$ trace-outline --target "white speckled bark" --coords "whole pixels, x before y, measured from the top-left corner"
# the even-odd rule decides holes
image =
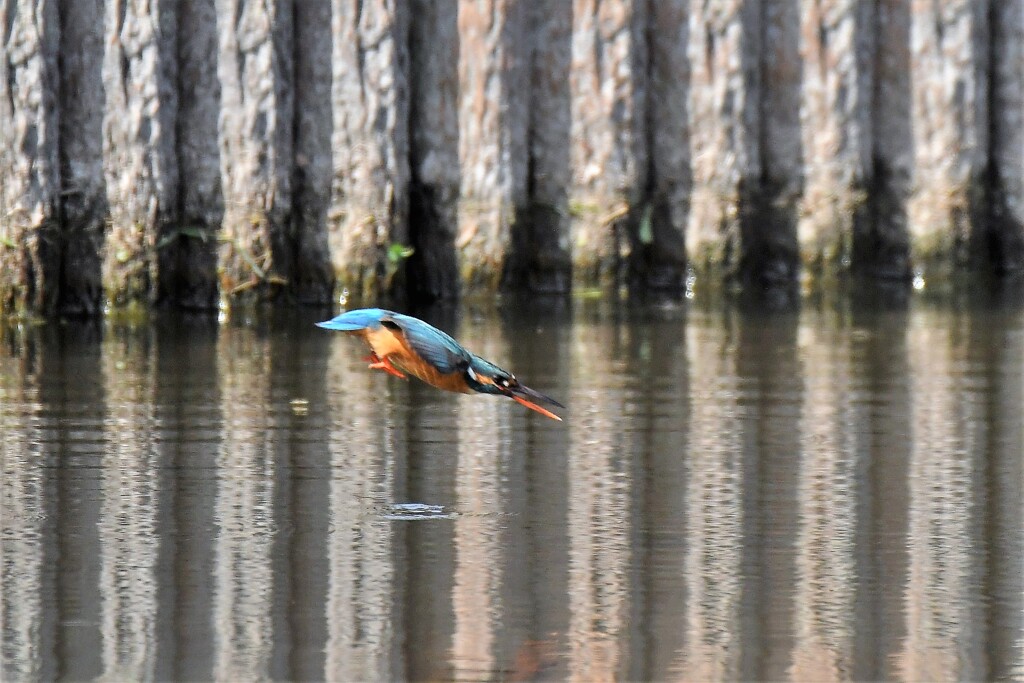
[[[919,1],[912,3],[911,48],[912,89],[912,126],[915,167],[912,194],[908,206],[910,234],[916,257],[929,261],[934,257],[945,267],[966,261],[971,228],[979,210],[981,178],[986,166],[988,145],[987,22],[988,2],[983,0],[946,0],[940,3]]]
[[[750,18],[744,16],[745,3],[741,0],[723,0],[719,2],[691,6],[689,54],[691,69],[691,99],[690,120],[693,181],[694,185],[687,231],[687,250],[696,265],[714,264],[729,272],[737,269],[740,252],[740,206],[750,185],[757,182],[761,174],[758,131],[756,125],[759,106],[755,76],[749,73],[750,65],[743,52],[749,51]]]
[[[640,219],[638,210],[646,188],[648,169],[646,122],[648,57],[645,38],[648,6],[643,0],[574,0],[571,85],[572,91],[572,188],[570,202],[573,215],[573,256],[577,271],[584,280],[610,282],[616,279],[615,267],[630,256],[630,223]]]
[[[460,96],[459,109],[459,157],[462,170],[457,244],[460,254],[463,278],[472,286],[496,286],[511,244],[511,231],[519,209],[526,201],[527,162],[528,48],[525,38],[525,4],[507,0],[467,0],[459,3],[458,23],[460,40],[459,67]]]
[[[871,163],[871,94],[872,72],[869,51],[873,45],[872,4],[853,0],[826,2],[819,0],[802,0],[801,5],[801,49],[803,60],[802,122],[805,182],[798,232],[805,259],[815,271],[838,265],[849,266],[849,253],[855,210],[866,200],[865,191]]]
[[[293,5],[291,0],[217,0],[216,6],[219,36],[218,65],[222,106],[219,123],[221,165],[225,210],[219,263],[222,291],[228,294],[244,291],[255,285],[279,283],[276,260],[288,258],[286,238],[290,225],[292,205],[293,119]]]
[[[110,220],[103,266],[105,287],[111,300],[118,304],[134,300],[151,300],[155,295],[156,260],[155,249],[160,238],[175,227],[178,215],[178,176],[175,135],[177,108],[176,48],[177,32],[174,3],[168,0],[150,3],[143,0],[107,0],[105,21],[106,50],[102,68],[105,99],[105,116],[103,124],[104,170],[110,210]]]
[[[59,83],[57,64],[59,39],[57,0],[0,0],[0,94],[0,216],[0,309],[23,311],[27,309],[47,310],[55,306],[60,256],[56,249],[59,202],[59,175],[57,102]]]
[[[636,288],[680,290],[688,260],[756,288],[795,280],[799,246],[809,263],[902,281],[910,276],[911,243],[917,265],[949,267],[969,261],[1002,273],[1024,269],[1024,0],[576,0],[553,3],[489,0],[0,0],[0,307],[87,314],[101,311],[102,283],[115,302],[143,300],[210,309],[219,292],[288,290],[298,301],[327,302],[336,273],[354,293],[371,299],[389,290],[422,302],[454,297],[462,277],[472,286],[565,292],[573,264],[582,282],[618,282],[622,265]],[[416,247],[407,268],[388,257],[396,243]]]
[[[334,268],[350,291],[357,296],[374,297],[385,290],[386,249],[393,243],[408,244],[407,225],[409,168],[408,163],[407,3],[391,0],[333,1],[333,81],[332,90],[334,174],[329,219],[329,241]]]

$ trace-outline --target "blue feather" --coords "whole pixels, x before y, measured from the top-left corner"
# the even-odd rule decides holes
[[[368,328],[379,328],[383,317],[393,315],[390,311],[379,309],[358,309],[345,312],[330,320],[316,323],[316,325],[324,329],[344,331],[355,331]]]
[[[385,319],[391,321],[401,329],[409,346],[426,361],[443,374],[448,374],[463,370],[469,363],[470,355],[453,337],[417,318],[400,314],[387,312]]]

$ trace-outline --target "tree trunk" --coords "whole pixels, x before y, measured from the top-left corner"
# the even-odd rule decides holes
[[[371,301],[388,289],[395,269],[388,270],[388,252],[392,245],[408,245],[407,223],[409,173],[407,51],[408,42],[407,3],[390,0],[366,0],[357,4],[349,0],[335,0],[333,7],[333,52],[334,78],[332,88],[334,170],[331,205],[329,209],[329,242],[333,264],[344,285],[356,298]]]
[[[459,104],[459,157],[461,168],[461,189],[457,245],[460,253],[463,279],[470,288],[496,288],[510,250],[513,226],[526,203],[528,150],[527,144],[528,88],[529,78],[526,36],[526,4],[507,0],[477,0],[459,3],[459,76],[461,97]]]
[[[647,4],[641,0],[616,0],[609,2],[574,0],[573,52],[570,85],[572,89],[571,160],[573,171],[570,211],[573,216],[573,255],[579,280],[607,285],[619,282],[619,264],[631,256],[631,237],[640,218],[647,184],[648,158],[646,123],[648,57],[645,42]]]
[[[56,305],[60,268],[59,203],[60,199],[58,102],[60,82],[58,71],[59,25],[57,0],[0,0],[0,48],[0,137],[5,141],[0,147],[0,309],[22,313],[52,311]]]
[[[149,3],[141,0],[107,3],[105,30],[107,47],[102,66],[105,106],[103,126],[103,163],[110,214],[103,268],[107,294],[114,304],[119,305],[134,301],[151,302],[155,297],[155,283],[157,271],[156,248],[160,241],[177,228],[179,184],[175,134],[177,113],[177,19],[173,0]]]
[[[218,72],[221,88],[221,111],[219,119],[221,166],[225,208],[219,264],[222,292],[230,296],[253,290],[266,297],[289,283],[280,273],[290,258],[289,232],[291,227],[294,114],[293,0],[216,0],[219,35]]]
[[[911,120],[914,161],[914,190],[908,205],[910,235],[915,259],[922,268],[936,274],[949,275],[952,267],[968,263],[971,233],[981,221],[982,181],[988,162],[988,84],[986,76],[988,57],[987,3],[973,0],[950,0],[941,3],[913,5],[910,35],[912,73],[921,76],[911,79]]]

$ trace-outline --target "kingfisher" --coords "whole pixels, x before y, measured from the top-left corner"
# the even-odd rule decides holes
[[[526,407],[555,420],[561,421],[560,417],[538,404],[538,402],[565,408],[561,403],[520,383],[513,374],[470,352],[445,332],[417,318],[383,309],[372,308],[347,311],[330,320],[316,323],[321,328],[346,332],[362,337],[372,351],[366,359],[370,369],[380,370],[404,379],[408,373],[439,389],[462,393],[477,393],[506,396]]]

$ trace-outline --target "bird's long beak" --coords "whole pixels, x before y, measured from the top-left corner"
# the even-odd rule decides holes
[[[510,389],[508,395],[514,400],[524,406],[554,420],[562,421],[562,418],[537,404],[538,401],[564,408],[565,406],[553,399],[543,394],[520,384]]]

